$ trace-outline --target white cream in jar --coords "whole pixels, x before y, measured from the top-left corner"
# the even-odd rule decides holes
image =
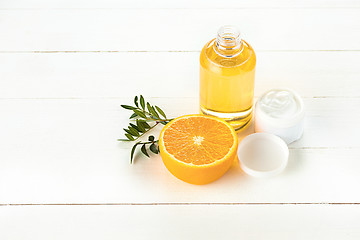
[[[300,96],[293,91],[288,89],[272,89],[261,96],[256,103],[255,114],[255,132],[265,132],[277,135],[281,138],[288,144],[299,139],[302,135],[304,126],[304,117],[305,115],[303,102]]]

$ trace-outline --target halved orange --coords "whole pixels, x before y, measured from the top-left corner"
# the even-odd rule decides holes
[[[237,136],[233,128],[226,122],[218,118],[204,115],[186,115],[175,119],[168,123],[161,131],[159,139],[159,146],[162,159],[167,169],[176,177],[186,182],[194,184],[204,184],[209,183],[221,177],[231,166],[236,155],[238,140]]]

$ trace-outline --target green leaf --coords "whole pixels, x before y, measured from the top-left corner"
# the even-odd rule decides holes
[[[141,94],[140,96],[140,104],[143,110],[144,108],[145,110],[145,101],[143,96]]]
[[[134,100],[134,104],[138,107],[138,96],[135,96]]]
[[[153,153],[158,154],[158,149],[156,145],[157,144],[152,143],[150,146],[150,149]]]
[[[136,113],[133,113],[130,117],[130,119],[134,118],[138,116]]]
[[[166,118],[166,115],[165,114],[161,108],[157,106],[155,106],[156,110],[165,118]]]
[[[164,125],[165,125],[169,122],[165,121],[161,121],[160,123]]]
[[[123,130],[127,133],[133,136],[139,136],[139,132],[134,128],[130,126],[131,127],[127,127],[129,128],[127,129],[124,128]]]
[[[117,139],[117,141],[131,141],[128,139]]]
[[[141,152],[148,157],[150,157],[146,150],[145,143],[141,148]]]
[[[139,123],[146,129],[152,128],[151,127],[147,122],[143,120],[139,120]]]
[[[121,105],[121,107],[123,107],[125,109],[132,110],[137,109],[135,107],[127,105]]]
[[[146,132],[146,130],[144,126],[139,122],[141,121],[137,119],[136,122],[137,127],[139,128],[140,132]]]
[[[135,112],[133,113],[136,113],[139,117],[146,118],[145,112],[144,114],[143,112],[136,109],[132,110]]]
[[[148,141],[152,141],[151,142],[155,140],[153,139],[155,139],[153,135],[151,135],[148,137]]]
[[[151,112],[151,106],[149,102],[147,102],[146,105],[149,112]]]
[[[124,131],[129,134],[135,136],[134,134],[131,134],[133,133],[129,130],[125,128],[123,128]]]
[[[133,127],[129,127],[129,130],[133,136],[138,136],[136,137],[140,136],[139,132],[134,128]]]
[[[147,102],[147,107],[150,113],[155,117],[159,119],[159,115],[158,114],[152,106],[148,103]]]
[[[130,123],[130,126],[137,130],[139,132],[143,132],[139,127],[134,124]]]
[[[134,144],[131,150],[131,154],[130,163],[132,164],[133,163],[133,159],[134,153],[136,149],[136,148],[140,142],[136,142],[138,143]]]
[[[134,139],[132,135],[127,133],[127,134],[124,135],[131,141],[134,141]]]

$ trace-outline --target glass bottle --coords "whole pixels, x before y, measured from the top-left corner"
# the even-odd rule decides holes
[[[239,130],[245,127],[250,121],[252,117],[253,107],[254,86],[256,58],[255,53],[251,46],[240,37],[240,33],[234,26],[222,26],[219,30],[216,38],[207,43],[202,50],[200,57],[200,113],[219,117],[227,121],[233,126],[235,130]]]

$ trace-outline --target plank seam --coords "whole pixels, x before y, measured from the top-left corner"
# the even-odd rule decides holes
[[[68,50],[43,50],[21,51],[8,51],[0,50],[0,54],[21,53],[34,53],[38,54],[43,53],[43,54],[48,53],[52,54],[55,53],[199,53],[202,51],[200,50],[90,50],[86,51]],[[274,49],[276,50],[257,50],[257,52],[360,52],[360,49],[313,49],[285,50],[278,50]]]
[[[280,202],[268,203],[264,202],[254,203],[238,203],[234,202],[230,203],[197,203],[191,202],[193,203],[48,203],[40,204],[28,203],[20,203],[0,204],[0,207],[13,206],[177,206],[200,205],[360,205],[360,202],[353,202],[355,203],[349,202],[301,202],[297,203],[293,202]]]
[[[338,9],[342,10],[351,9],[349,10],[356,9],[360,9],[360,7],[359,6],[345,7],[338,6],[328,7],[321,6],[315,7],[259,7],[253,6],[255,7],[243,7],[225,8],[213,7],[205,8],[201,7],[195,8],[134,8],[79,8],[30,8],[0,8],[0,11],[17,11],[19,10],[24,11],[28,11],[51,10],[91,10],[89,11],[98,10],[334,10],[334,9],[338,10]]]
[[[132,97],[0,97],[0,100],[122,100],[126,99],[127,100]],[[360,96],[300,96],[304,99],[359,99],[360,97]],[[197,97],[146,97],[149,99],[180,99],[178,98],[185,99],[197,99]],[[256,99],[259,96],[255,96]]]

